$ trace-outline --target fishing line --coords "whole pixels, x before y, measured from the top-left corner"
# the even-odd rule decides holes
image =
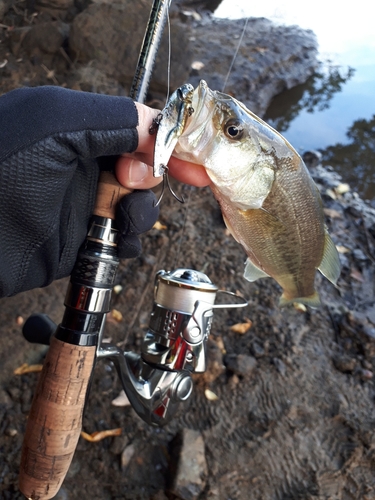
[[[185,211],[183,223],[181,233],[178,239],[176,252],[175,253],[174,265],[171,269],[175,269],[177,268],[177,264],[181,253],[182,242],[186,227],[188,216],[189,204],[191,196],[191,194],[193,186],[190,185],[185,203]]]
[[[170,85],[171,65],[171,30],[170,17],[169,4],[167,4],[167,16],[168,36],[168,49],[167,70],[167,84],[166,105],[168,101],[170,94]]]
[[[240,48],[242,43],[243,38],[245,34],[249,19],[249,15],[245,21],[245,22],[236,50],[234,54],[228,71],[222,88],[222,92],[224,92],[226,86],[230,75],[231,73],[236,59]]]

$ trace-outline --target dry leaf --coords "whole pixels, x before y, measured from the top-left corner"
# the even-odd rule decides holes
[[[344,194],[350,191],[350,185],[346,183],[342,183],[340,184],[334,188],[334,190],[338,195]]]
[[[208,389],[206,389],[205,392],[205,396],[207,400],[211,401],[215,401],[219,399],[217,395],[212,391]]]
[[[158,221],[156,221],[153,227],[153,229],[162,230],[166,230],[167,228],[168,227],[164,225]]]
[[[324,214],[333,219],[338,218],[342,218],[342,217],[341,213],[336,210],[327,208],[324,208]]]
[[[218,347],[223,354],[227,353],[226,352],[225,346],[223,341],[222,337],[215,337],[214,339]]]
[[[23,325],[24,321],[24,318],[22,316],[18,316],[16,319],[16,324],[19,326]]]
[[[252,321],[250,319],[246,318],[244,323],[237,323],[230,327],[230,331],[240,334],[244,334],[250,329],[252,325]]]
[[[300,312],[305,312],[307,311],[307,307],[303,304],[302,303],[294,302],[293,305],[296,310]]]
[[[125,406],[129,406],[130,404],[129,400],[124,390],[122,390],[119,394],[111,403],[114,406],[123,407]]]
[[[129,444],[131,445],[126,446],[121,455],[121,468],[124,469],[128,466],[135,452],[135,448],[134,444]]]
[[[352,251],[346,247],[345,247],[341,245],[337,245],[336,248],[338,252],[342,254],[349,253]]]
[[[121,322],[123,320],[123,316],[121,312],[119,310],[115,309],[114,308],[111,312],[111,317],[117,322]]]
[[[24,375],[22,374],[41,372],[44,365],[40,364],[28,365],[29,364],[25,363],[24,364],[14,370],[14,375]]]
[[[331,198],[335,200],[337,199],[337,196],[334,190],[328,188],[325,193]]]
[[[191,65],[191,68],[197,71],[201,70],[205,65],[203,62],[199,61],[193,61]]]
[[[360,282],[364,282],[364,280],[363,276],[358,270],[354,269],[352,269],[350,275],[352,278]]]
[[[98,442],[108,437],[119,436],[120,436],[122,432],[122,428],[115,428],[117,429],[112,429],[108,430],[95,432],[91,434],[89,434],[83,431],[81,431],[81,437],[90,442]]]

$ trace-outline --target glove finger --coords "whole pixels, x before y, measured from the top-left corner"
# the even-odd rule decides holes
[[[141,252],[141,243],[137,236],[151,229],[157,220],[159,213],[159,207],[155,207],[156,201],[154,193],[148,189],[144,191],[134,191],[121,199],[117,206],[116,221],[120,234],[118,245],[118,254],[120,258],[134,258],[139,256]]]
[[[128,195],[122,198],[118,205],[117,209],[116,218],[117,226],[122,236],[131,235],[138,235],[151,229],[157,220],[159,213],[159,207],[156,206],[156,198],[154,194],[151,190],[143,190],[141,191],[134,191]]]
[[[120,259],[133,258],[139,257],[141,253],[142,249],[141,243],[137,235],[129,235],[125,236],[121,235],[118,242],[118,256]]]
[[[46,86],[42,87],[17,89],[0,97],[0,113],[3,123],[8,125],[1,130],[1,142],[4,146],[1,151],[0,158],[6,158],[10,154],[24,149],[31,144],[35,144],[48,138],[54,137],[58,143],[69,148],[75,155],[90,158],[106,155],[113,155],[134,151],[138,144],[138,134],[136,128],[138,124],[138,113],[133,101],[127,97],[111,96],[71,90],[58,87]],[[19,128],[20,122],[27,133],[19,134]]]

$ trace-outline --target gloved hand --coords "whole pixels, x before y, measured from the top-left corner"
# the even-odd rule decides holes
[[[20,88],[0,97],[0,296],[8,296],[37,287],[46,286],[54,280],[69,275],[74,265],[79,248],[85,238],[93,209],[99,172],[100,168],[112,169],[116,155],[136,150],[138,142],[137,126],[138,116],[136,108],[131,99],[74,91],[57,87]],[[123,199],[118,210],[117,225],[122,234],[119,245],[119,257],[124,258],[137,256],[141,250],[137,235],[151,228],[158,216],[158,209],[154,207],[154,194],[149,191],[139,191],[131,194]]]

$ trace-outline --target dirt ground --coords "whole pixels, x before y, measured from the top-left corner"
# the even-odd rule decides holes
[[[346,194],[341,180],[332,172],[316,168],[313,173],[323,196],[329,230],[340,251],[342,271],[337,290],[321,276],[316,278],[323,305],[319,310],[278,309],[280,289],[272,279],[264,279],[251,284],[243,279],[244,252],[225,229],[218,206],[209,190],[175,185],[176,192],[188,200],[184,206],[169,196],[162,200],[160,221],[164,228],[151,230],[143,239],[143,254],[137,259],[121,262],[117,280],[123,290],[113,298],[112,307],[121,312],[123,320],[108,320],[105,336],[114,343],[126,342],[125,349],[138,352],[147,327],[152,305],[153,281],[157,270],[187,267],[203,271],[222,289],[237,291],[250,301],[247,309],[218,310],[215,314],[208,350],[209,369],[204,375],[196,376],[193,394],[175,419],[162,429],[151,428],[141,420],[130,406],[118,407],[111,404],[121,390],[117,375],[111,363],[100,361],[96,366],[83,425],[87,433],[120,427],[123,434],[94,443],[80,439],[74,459],[57,499],[62,500],[94,499],[163,500],[176,498],[176,462],[181,456],[180,441],[186,430],[197,431],[203,440],[205,466],[201,468],[200,486],[178,494],[182,499],[256,500],[375,500],[375,408],[374,404],[375,338],[374,276],[375,242],[375,211],[350,190]],[[14,370],[24,363],[34,364],[42,361],[47,347],[28,344],[21,335],[22,323],[33,311],[47,313],[56,323],[61,320],[67,280],[61,280],[42,290],[36,290],[0,301],[0,499],[22,499],[17,486],[22,439],[38,374],[14,375]],[[29,60],[31,83],[51,83],[43,67],[38,78]],[[11,65],[17,65],[14,57],[3,52],[0,60],[8,59],[6,78],[15,78]],[[232,332],[231,326],[251,320],[251,326],[246,333]],[[209,388],[218,398],[207,397]]]

